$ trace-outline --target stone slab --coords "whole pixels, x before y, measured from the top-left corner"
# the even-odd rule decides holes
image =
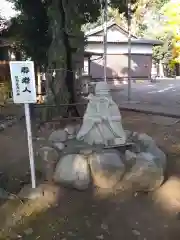
[[[25,185],[21,190],[18,195],[19,198],[22,199],[36,200],[37,199],[44,196],[44,192],[43,192],[42,188],[37,187],[37,188],[34,189],[30,186],[32,185]]]

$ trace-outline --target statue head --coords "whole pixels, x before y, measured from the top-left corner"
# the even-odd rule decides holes
[[[95,95],[99,96],[100,95],[109,95],[109,91],[110,92],[108,84],[105,82],[98,82],[95,87]]]

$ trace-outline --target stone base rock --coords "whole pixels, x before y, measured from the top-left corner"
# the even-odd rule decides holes
[[[53,132],[49,138],[49,146],[41,147],[38,154],[40,158],[41,168],[45,174],[45,178],[49,181],[53,180],[57,183],[61,183],[79,190],[84,190],[88,188],[91,178],[92,178],[94,185],[103,189],[118,189],[125,184],[134,191],[152,191],[160,187],[164,179],[164,173],[166,166],[166,155],[157,145],[153,138],[144,133],[132,132],[126,129],[127,143],[123,145],[105,146],[100,144],[92,145],[92,146],[82,141],[78,141],[75,136],[77,133],[77,126],[71,125],[67,125],[64,130],[61,129]],[[59,161],[59,156],[61,157]]]
[[[134,165],[132,167],[129,172],[126,173],[123,179],[123,181],[127,187],[132,187],[133,192],[134,191],[151,191],[155,190],[159,187],[160,187],[163,182],[164,178],[163,172],[163,168],[157,165],[156,162],[156,157],[154,156],[150,153],[141,152],[141,153],[136,155],[136,161]],[[132,153],[132,157],[134,160],[134,156]]]
[[[45,199],[43,200],[50,203],[51,202],[53,202],[59,199],[64,193],[63,194],[63,189],[59,188],[59,186],[52,184],[46,183],[42,183],[44,184],[38,184],[36,188],[37,189],[32,189],[32,187],[29,183],[29,185],[25,185],[21,190],[18,195],[19,198],[23,200],[24,199],[35,200],[41,198]]]
[[[127,168],[131,168],[136,162],[137,155],[135,155],[137,154],[129,150],[126,150],[125,153],[125,163],[127,167]]]
[[[139,146],[140,152],[148,152],[154,155],[156,163],[158,166],[163,167],[164,171],[166,167],[166,161],[167,161],[165,153],[158,147],[155,141],[151,137],[144,133],[139,134],[137,133],[136,132],[134,139],[135,144]]]
[[[0,189],[0,199],[6,200],[4,199],[8,200],[6,199],[13,199],[13,195],[10,194],[12,193],[7,192],[5,189],[1,188]]]
[[[37,188],[34,189],[30,186],[32,185],[27,185],[23,187],[19,193],[18,196],[20,199],[24,199],[35,200],[41,197],[43,197],[44,194],[42,189],[37,187]]]
[[[79,190],[83,190],[87,189],[90,183],[90,173],[87,159],[85,156],[78,154],[70,154],[62,157],[59,161],[56,167],[56,169],[54,175],[54,181],[57,183],[62,183],[66,185],[68,185],[75,188]]]
[[[65,142],[68,138],[68,134],[65,130],[61,129],[58,130],[54,131],[53,131],[49,137],[48,141],[49,140],[51,142]]]
[[[59,151],[61,151],[65,148],[65,144],[61,142],[56,143],[58,142],[55,143],[53,144],[55,148]]]
[[[66,126],[64,130],[70,135],[74,135],[76,132],[76,128],[75,127],[77,126],[73,125],[70,125],[70,124]]]
[[[36,169],[43,173],[45,180],[51,181],[53,177],[54,172],[56,163],[57,163],[59,156],[58,152],[53,148],[48,146],[43,146],[45,147],[41,147],[37,153],[36,164]]]
[[[125,166],[122,161],[120,157],[120,153],[118,151],[114,150],[106,150],[100,153],[95,153],[89,156],[89,160],[91,169],[91,172],[94,184],[99,187],[102,188],[106,189],[115,187],[117,183],[121,180],[125,171]]]

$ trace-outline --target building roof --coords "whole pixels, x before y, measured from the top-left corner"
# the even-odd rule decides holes
[[[146,45],[152,45],[156,46],[164,44],[162,42],[158,40],[142,39],[131,39],[131,43],[135,45],[141,44]],[[127,44],[128,42],[128,40],[120,40],[118,41],[108,41],[108,43],[115,44]],[[103,39],[98,40],[96,39],[92,40],[89,40],[86,42],[91,43],[103,43]]]
[[[115,26],[116,27],[117,27],[119,31],[123,33],[124,35],[128,36],[128,30],[127,30],[124,28],[120,26],[113,20],[114,21],[108,21],[107,24],[107,28],[109,29]],[[102,32],[104,28],[104,27],[105,26],[101,25],[96,27],[95,28],[90,30],[86,32],[85,31],[85,35],[86,37],[94,35],[98,35],[98,33]],[[137,39],[137,36],[136,36],[132,34],[132,37],[136,39]]]
[[[120,33],[122,37],[117,38],[117,35],[115,38],[114,35],[111,39],[107,39],[107,42],[110,43],[116,43],[123,44],[128,43],[128,31],[124,28],[120,26],[113,21],[109,21],[107,24],[108,31],[109,30],[115,28]],[[92,43],[102,43],[103,41],[103,25],[101,25],[89,31],[85,32],[85,35],[87,39],[87,42]],[[132,35],[131,36],[131,43],[134,44],[138,44],[155,45],[159,45],[163,44],[161,41],[157,40],[153,40],[141,38],[136,37],[138,36]]]

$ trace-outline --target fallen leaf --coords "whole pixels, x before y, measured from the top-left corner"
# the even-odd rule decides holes
[[[103,240],[104,238],[104,236],[102,235],[98,235],[100,236],[96,236],[96,240],[97,239]]]
[[[134,235],[139,236],[140,236],[140,232],[137,230],[133,229],[132,232]]]
[[[108,230],[108,226],[107,225],[103,223],[102,225],[101,223],[101,228],[104,230]]]
[[[33,229],[31,228],[26,229],[24,232],[26,235],[31,235],[33,233]]]

